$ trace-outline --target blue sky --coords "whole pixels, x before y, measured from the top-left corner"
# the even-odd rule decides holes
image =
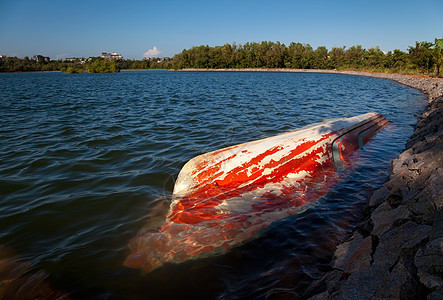
[[[224,0],[140,1],[127,0],[111,1],[16,0],[0,0],[0,54],[21,57],[41,54],[53,58],[100,56],[101,52],[118,52],[128,59],[141,59],[143,55],[172,56],[193,46],[204,45],[214,46],[229,43],[243,44],[247,42],[278,41],[287,45],[291,42],[309,43],[315,50],[318,46],[335,47],[361,45],[366,49],[377,46],[386,51],[397,49],[405,51],[417,41],[432,41],[443,36],[443,0],[437,0],[381,0],[367,1],[349,0],[261,1]]]

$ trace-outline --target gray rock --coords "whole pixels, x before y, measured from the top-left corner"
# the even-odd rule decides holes
[[[411,221],[410,221],[400,226],[392,229],[381,236],[379,243],[373,257],[373,265],[382,267],[387,270],[396,264],[401,254],[407,255],[416,248],[417,248],[422,241],[428,238],[431,231],[431,226],[425,225],[419,225]]]
[[[439,238],[443,238],[443,208],[441,208],[437,210],[438,211],[434,214],[434,218],[432,230],[430,237],[431,240]]]
[[[406,185],[404,184],[404,180],[398,176],[399,177],[393,179],[388,183],[392,186],[390,187],[391,191],[385,199],[386,202],[392,207],[396,207],[400,205],[403,201],[403,195],[407,193],[408,193],[408,189]]]
[[[437,210],[443,207],[443,169],[438,168],[428,175],[430,176],[422,184],[418,179],[417,182],[422,185],[422,189],[415,188],[417,194],[406,203],[411,211],[416,215],[420,215],[429,222],[433,222],[433,216]]]
[[[402,173],[409,165],[413,164],[413,153],[412,149],[407,149],[398,156],[398,158],[394,159],[392,163],[392,170],[391,175],[395,176]]]
[[[415,256],[414,261],[418,271],[418,275],[422,283],[427,287],[432,290],[443,286],[443,280],[441,276],[443,275],[443,238],[438,238],[429,242],[418,250]]]
[[[372,237],[368,236],[361,241],[358,245],[357,249],[347,257],[344,263],[344,272],[350,274],[358,272],[369,267],[372,259],[371,255],[372,251]]]
[[[372,207],[376,207],[383,203],[385,197],[389,194],[389,190],[387,187],[383,186],[375,191],[372,195],[369,201],[369,206]]]
[[[401,258],[377,290],[374,298],[379,299],[415,299],[419,298],[420,294],[420,289],[418,280],[414,279],[412,263],[405,259]]]
[[[359,272],[351,275],[341,286],[338,292],[337,298],[342,299],[356,299],[363,300],[372,298],[378,289],[389,277],[389,271],[383,267],[372,266]]]
[[[317,299],[327,299],[332,298],[331,294],[332,294],[338,283],[343,277],[343,273],[338,270],[332,270],[332,271],[325,273],[322,278],[313,283],[305,292],[302,298]],[[330,297],[328,298],[322,298],[324,297]],[[314,298],[317,297],[319,298]]]
[[[386,232],[393,228],[395,223],[396,224],[406,220],[410,217],[410,211],[404,206],[400,206],[394,209],[390,209],[390,206],[386,203],[385,203],[381,205],[380,204],[379,208],[374,211],[371,217],[372,221],[373,219],[374,226],[371,234],[375,235],[379,237]]]
[[[428,300],[439,300],[443,299],[443,287],[441,287],[431,293],[427,297]]]
[[[312,297],[308,298],[308,300],[327,300],[332,299],[332,298],[328,292],[324,292],[319,294],[318,294]]]
[[[362,240],[363,238],[361,234],[357,232],[355,232],[351,239],[337,246],[334,256],[332,266],[336,269],[343,270],[344,266],[344,263],[349,254],[354,252],[358,247],[358,245]]]
[[[371,255],[372,251],[372,238],[370,237],[363,238],[361,234],[355,231],[354,235],[350,241],[343,243],[337,247],[334,256],[333,267],[343,271],[348,274],[356,273],[363,269],[368,268],[372,259]]]

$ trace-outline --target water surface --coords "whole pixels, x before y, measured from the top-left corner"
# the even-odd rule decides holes
[[[426,98],[421,92],[388,80],[335,74],[237,72],[201,72],[133,71],[113,74],[68,74],[58,73],[0,74],[0,244],[11,248],[22,260],[31,262],[33,270],[43,270],[54,287],[68,291],[76,298],[182,298],[187,296],[226,299],[259,298],[300,295],[307,284],[325,269],[332,250],[338,240],[344,237],[361,217],[360,209],[371,192],[385,181],[391,161],[402,151],[426,102]],[[344,170],[344,179],[314,205],[304,212],[276,222],[260,237],[224,255],[180,264],[168,264],[148,274],[123,267],[122,263],[129,252],[128,243],[142,227],[160,223],[167,209],[175,179],[184,163],[197,155],[232,145],[279,134],[330,118],[348,117],[372,111],[382,113],[391,123],[357,154],[355,170]]]

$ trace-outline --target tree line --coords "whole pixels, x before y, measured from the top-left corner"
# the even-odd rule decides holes
[[[119,72],[121,68],[119,66],[116,61],[107,61],[99,57],[90,58],[87,62],[75,61],[66,61],[58,60],[46,62],[39,62],[28,57],[22,59],[15,57],[0,58],[0,72],[40,72],[59,71],[69,73],[82,73],[86,71],[90,73],[104,73]]]
[[[437,76],[443,75],[442,65],[443,57],[443,39],[435,39],[435,42],[416,42],[414,46],[408,46],[408,53],[397,49],[386,53],[377,47],[365,49],[360,45],[349,47],[335,47],[329,50],[325,47],[321,46],[314,50],[310,44],[292,43],[288,46],[277,42],[264,41],[260,43],[230,44],[212,47],[203,45],[184,50],[180,53],[174,56],[172,67],[176,69],[193,68],[215,69],[226,68],[271,68],[314,69],[344,69],[363,70],[377,72],[388,72],[422,74]]]
[[[385,72],[439,76],[443,76],[443,39],[435,39],[435,42],[416,42],[414,46],[409,46],[406,52],[397,49],[386,53],[379,49],[379,47],[365,49],[360,45],[348,47],[334,47],[330,50],[323,46],[318,47],[314,50],[312,45],[292,42],[287,46],[279,42],[264,41],[243,44],[229,43],[222,46],[213,46],[203,45],[185,49],[171,59],[154,58],[141,60],[125,60],[106,62],[98,57],[90,59],[86,63],[61,61],[38,62],[27,57],[23,59],[15,57],[8,57],[0,59],[0,72],[55,71],[64,71],[70,73],[80,73],[86,70],[90,72],[117,72],[122,69],[182,69],[191,68],[214,69],[262,68],[321,69],[346,69],[376,72]]]
[[[100,57],[91,57],[86,62],[76,61],[70,61],[54,60],[47,62],[39,62],[28,57],[23,58],[23,59],[15,57],[4,57],[0,59],[0,72],[39,72],[60,71],[72,74],[73,73],[82,73],[86,71],[90,73],[101,73],[118,72],[123,69],[124,70],[137,69],[135,70],[156,69],[171,69],[172,67],[170,59],[156,58],[140,60],[124,60],[108,61]]]

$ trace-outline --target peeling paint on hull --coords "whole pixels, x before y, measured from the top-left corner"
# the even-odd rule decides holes
[[[179,263],[185,260],[213,255],[226,252],[232,247],[241,244],[254,237],[259,231],[268,227],[272,222],[300,212],[307,208],[306,204],[312,203],[326,195],[331,187],[338,182],[337,167],[349,164],[349,155],[360,148],[378,131],[389,122],[380,114],[368,113],[356,117],[331,120],[277,136],[234,146],[201,155],[189,161],[182,169],[174,186],[173,199],[169,212],[163,225],[155,231],[146,232],[142,231],[130,242],[131,253],[125,261],[125,266],[142,269],[148,272],[167,262]]]

